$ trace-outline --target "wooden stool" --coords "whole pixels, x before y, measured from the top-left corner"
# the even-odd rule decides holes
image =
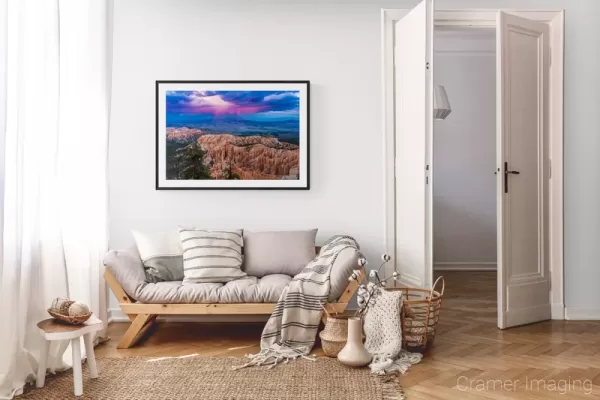
[[[97,378],[98,374],[93,347],[94,332],[103,330],[104,323],[93,315],[82,325],[70,325],[58,322],[52,318],[41,321],[37,325],[40,330],[43,340],[36,381],[36,387],[40,388],[44,387],[50,341],[66,341],[64,349],[70,340],[72,348],[74,387],[74,392],[75,396],[82,396],[83,392],[82,369],[80,339],[83,335],[87,359],[89,374],[91,378]]]

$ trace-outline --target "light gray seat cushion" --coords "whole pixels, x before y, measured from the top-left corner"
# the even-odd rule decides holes
[[[239,303],[269,303],[276,302],[284,289],[292,278],[286,275],[276,274],[278,275],[268,275],[262,278],[246,277],[224,283],[195,283],[183,285],[181,281],[150,283],[139,290],[137,300],[144,303],[187,303],[191,304],[202,303],[218,303],[222,304]]]
[[[112,250],[107,253],[104,259],[105,266],[111,271],[126,293],[138,302],[171,304],[180,303],[272,303],[276,302],[286,285],[291,281],[292,277],[281,274],[267,275],[261,278],[251,276],[225,283],[199,283],[183,285],[181,281],[150,283],[146,282],[144,267],[136,247],[124,250]],[[354,269],[358,269],[358,259],[362,256],[356,250],[348,248],[342,251],[335,261],[331,276],[331,288],[329,301],[334,301],[339,298],[348,284],[348,278]]]

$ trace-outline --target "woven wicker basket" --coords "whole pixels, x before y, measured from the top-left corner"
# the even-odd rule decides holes
[[[343,315],[341,316],[328,316],[327,321],[325,325],[325,329],[319,333],[324,354],[329,357],[336,357],[345,345],[347,341],[348,323],[348,316]]]
[[[92,312],[85,314],[76,316],[72,316],[60,313],[57,309],[53,309],[50,308],[46,311],[53,317],[59,321],[62,322],[74,325],[81,325],[91,317]]]
[[[436,334],[445,286],[444,278],[441,275],[435,282],[431,290],[409,287],[389,288],[388,291],[401,291],[403,294],[403,306],[401,312],[402,336],[403,347],[407,350],[413,352],[426,353],[433,343]],[[436,291],[436,287],[441,280],[442,287],[440,291]]]

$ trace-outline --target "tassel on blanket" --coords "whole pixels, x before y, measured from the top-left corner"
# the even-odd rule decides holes
[[[383,375],[390,372],[399,372],[403,374],[414,364],[419,363],[423,356],[419,353],[410,353],[405,350],[401,350],[400,354],[395,358],[391,355],[378,355],[373,358],[372,362],[369,366],[373,374]]]
[[[233,367],[233,370],[237,370],[248,367],[255,366],[268,366],[268,370],[282,362],[285,363],[298,358],[306,359],[314,362],[317,358],[313,356],[305,356],[312,350],[306,346],[302,346],[298,348],[294,348],[284,345],[274,344],[269,348],[264,349],[256,354],[247,354],[246,358],[250,360],[245,364]]]

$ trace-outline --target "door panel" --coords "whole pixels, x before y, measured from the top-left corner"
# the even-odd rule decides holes
[[[401,283],[413,286],[430,287],[432,278],[431,179],[433,104],[432,58],[433,52],[433,0],[424,0],[395,24],[395,43],[394,60],[395,82],[395,145],[396,253],[395,268],[400,274]]]
[[[498,17],[497,49],[498,115],[497,145],[499,174],[498,187],[498,265],[499,269],[498,292],[498,327],[503,328],[549,319],[551,315],[550,290],[548,225],[549,119],[549,29],[548,25],[501,12]]]

